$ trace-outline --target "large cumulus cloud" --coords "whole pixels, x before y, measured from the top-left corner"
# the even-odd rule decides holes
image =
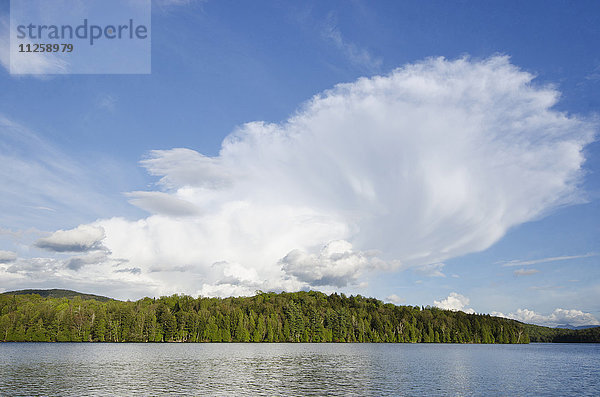
[[[466,58],[452,61],[438,58],[404,66],[390,73],[337,86],[312,98],[287,120],[277,124],[254,122],[242,125],[224,140],[219,155],[211,158],[188,148],[151,151],[141,164],[159,180],[154,191],[130,193],[131,202],[152,213],[146,218],[135,221],[116,218],[95,222],[105,233],[101,242],[116,258],[121,258],[140,271],[131,276],[158,286],[160,291],[214,294],[251,293],[258,289],[294,288],[356,284],[367,279],[370,271],[410,269],[427,273],[434,266],[439,276],[443,260],[487,248],[501,238],[509,228],[542,216],[556,208],[583,200],[577,187],[582,175],[583,147],[593,139],[594,124],[552,109],[560,95],[555,88],[535,85],[534,76],[511,64],[506,56],[477,61]]]

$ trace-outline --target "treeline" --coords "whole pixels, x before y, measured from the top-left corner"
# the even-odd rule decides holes
[[[576,330],[560,328],[550,328],[527,324],[525,324],[531,342],[560,343],[600,343],[600,327],[596,327]]]
[[[204,298],[176,295],[156,299],[146,298],[134,302],[113,300],[101,302],[94,299],[70,298],[44,298],[38,295],[0,295],[0,341],[85,342],[404,342],[459,343],[529,343],[529,336],[525,325],[516,321],[489,316],[447,311],[431,307],[397,306],[383,303],[377,299],[339,294],[326,295],[316,291],[289,293],[259,293],[252,297]]]

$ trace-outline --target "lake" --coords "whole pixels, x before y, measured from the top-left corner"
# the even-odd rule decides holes
[[[442,344],[152,344],[0,343],[0,395],[40,396],[171,395],[272,395],[395,396],[476,395],[480,396],[553,395],[600,395],[600,344],[466,345]]]

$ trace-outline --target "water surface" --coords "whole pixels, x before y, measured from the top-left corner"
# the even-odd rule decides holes
[[[120,396],[182,395],[267,395],[398,396],[475,395],[479,396],[558,395],[600,395],[600,344],[466,345],[444,344],[134,344],[18,343],[0,343],[0,396],[104,396],[108,394]]]

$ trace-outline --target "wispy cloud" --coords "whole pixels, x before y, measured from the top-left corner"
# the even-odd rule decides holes
[[[600,81],[600,64],[599,64],[585,77],[586,80],[595,81]]]
[[[107,157],[97,160],[91,155],[83,162],[72,156],[78,153],[67,153],[35,131],[0,114],[0,203],[3,227],[18,230],[33,227],[44,229],[60,227],[72,227],[80,223],[115,214],[140,213],[122,199],[119,185],[126,177],[125,167]],[[109,197],[103,193],[110,189],[113,197]],[[120,174],[114,172],[118,167]]]
[[[431,264],[426,264],[417,266],[412,269],[417,274],[424,276],[433,277],[447,277],[442,271],[443,267],[445,267],[445,263],[435,263]]]
[[[374,56],[366,49],[361,47],[345,38],[337,25],[335,16],[334,14],[330,14],[322,33],[324,38],[332,43],[353,65],[372,73],[378,71],[382,64],[382,59]]]
[[[497,264],[500,264],[505,267],[521,266],[525,266],[537,264],[553,262],[592,257],[599,255],[595,253],[589,253],[582,255],[566,256],[552,257],[530,260],[513,260],[506,262],[497,262]]]
[[[100,109],[106,110],[111,112],[115,110],[117,102],[117,98],[113,95],[107,94],[100,96],[97,101],[97,108]]]
[[[517,276],[527,276],[539,273],[539,270],[535,269],[517,269],[519,270],[515,270],[514,273]]]
[[[551,291],[563,289],[566,287],[559,285],[542,285],[540,286],[530,286],[529,288],[530,290],[539,291]]]

